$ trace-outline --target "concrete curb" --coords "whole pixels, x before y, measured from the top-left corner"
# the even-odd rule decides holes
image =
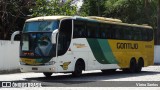
[[[0,75],[3,74],[11,74],[16,73],[20,73],[20,69],[15,69],[11,70],[0,70]]]

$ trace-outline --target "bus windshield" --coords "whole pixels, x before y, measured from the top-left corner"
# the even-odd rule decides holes
[[[51,57],[55,56],[56,46],[56,44],[52,44],[51,41],[51,34],[53,34],[49,32],[47,33],[48,32],[44,33],[39,32],[37,33],[23,33],[21,45],[21,57]]]
[[[50,32],[56,29],[58,29],[59,25],[59,21],[57,20],[51,21],[47,20],[49,21],[40,21],[26,22],[24,28],[23,32]]]

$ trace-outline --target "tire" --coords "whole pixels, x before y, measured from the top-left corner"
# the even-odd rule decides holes
[[[102,70],[101,69],[102,73],[106,74],[109,73],[113,73],[117,70],[115,69],[109,69],[107,70]]]
[[[141,72],[142,68],[144,65],[144,61],[141,57],[138,61],[136,72],[139,72],[137,73]]]
[[[52,73],[48,72],[44,72],[42,73],[46,76],[44,77],[51,77]]]
[[[135,73],[137,69],[137,64],[135,59],[131,59],[130,63],[129,72],[131,73]]]
[[[72,75],[76,77],[81,76],[82,72],[84,69],[84,65],[81,61],[77,61],[75,65],[75,68],[73,73],[72,71]]]

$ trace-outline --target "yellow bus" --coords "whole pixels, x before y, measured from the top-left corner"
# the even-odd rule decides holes
[[[52,75],[52,73],[71,73],[75,76],[80,76],[83,70],[87,71],[88,70],[100,70],[105,73],[109,73],[111,71],[115,71],[116,69],[120,69],[134,73],[136,72],[140,72],[142,68],[153,64],[154,52],[154,44],[153,31],[152,27],[146,25],[142,25],[123,23],[121,20],[117,19],[108,18],[92,16],[88,17],[72,16],[46,16],[42,17],[37,17],[26,20],[24,27],[22,32],[18,31],[14,32],[11,37],[12,42],[16,34],[21,34],[20,49],[20,70],[23,72],[38,72],[42,73],[47,77]]]

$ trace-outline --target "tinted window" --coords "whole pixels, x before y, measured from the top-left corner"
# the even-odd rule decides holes
[[[124,39],[129,40],[133,39],[132,38],[132,29],[133,28],[126,26],[123,27]]]
[[[87,36],[86,33],[85,25],[83,21],[76,21],[75,19],[74,24],[74,29],[73,38],[83,38]]]
[[[109,30],[110,29],[106,26],[108,25],[102,24],[101,23],[99,29],[100,33],[99,31],[100,37],[101,38],[105,38],[110,37],[110,33],[108,32]]]
[[[133,40],[142,40],[141,36],[141,32],[140,28],[134,27],[133,28]]]
[[[147,31],[148,35],[147,33],[148,39],[149,41],[153,39],[153,30],[149,30],[149,28]]]
[[[106,23],[102,23],[82,21],[75,21],[74,24],[74,38],[92,38],[109,39],[126,40],[144,41],[148,41],[153,39],[153,32],[152,30],[136,27],[127,26],[123,25],[110,24]]]
[[[146,41],[148,38],[147,30],[145,29],[144,29],[140,32],[142,32],[142,40]]]
[[[47,31],[52,31],[59,28],[59,21],[55,20],[56,21],[39,21],[29,22],[25,23],[23,32],[34,32]]]
[[[90,22],[91,23],[87,23],[87,37],[90,38],[98,38],[100,36],[99,33],[98,26],[99,24],[98,23]]]

